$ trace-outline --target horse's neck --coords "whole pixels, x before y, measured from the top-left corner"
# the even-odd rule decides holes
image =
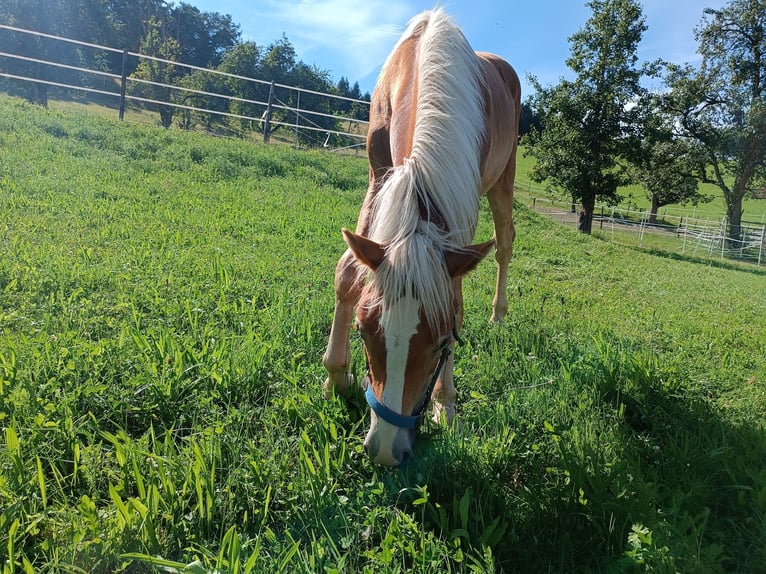
[[[431,199],[427,191],[419,189],[417,195],[417,203],[420,220],[424,224],[432,224],[442,231],[447,233],[447,223],[444,217],[438,208]]]

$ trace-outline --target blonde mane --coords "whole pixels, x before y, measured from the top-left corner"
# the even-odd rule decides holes
[[[472,241],[478,218],[480,190],[480,153],[485,130],[481,89],[482,76],[478,59],[463,35],[440,9],[415,16],[398,44],[422,30],[418,47],[418,99],[411,155],[401,165],[393,168],[377,195],[373,210],[370,238],[386,247],[386,259],[373,275],[369,288],[379,295],[373,303],[382,305],[382,324],[386,324],[387,311],[399,297],[410,296],[420,301],[426,321],[432,325],[449,318],[442,316],[452,305],[453,289],[444,261],[444,250],[460,250]],[[443,220],[443,226],[421,218],[419,202],[430,212],[438,213]]]

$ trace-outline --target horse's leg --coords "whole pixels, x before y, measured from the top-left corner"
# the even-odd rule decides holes
[[[442,372],[432,394],[433,416],[432,414],[433,421],[439,424],[445,423],[450,426],[454,419],[456,412],[456,390],[454,386],[453,374],[454,362],[454,353],[451,353],[447,358],[443,367]]]
[[[513,221],[513,197],[516,161],[516,148],[514,147],[510,159],[504,172],[497,184],[487,194],[493,217],[496,245],[495,258],[498,266],[495,295],[493,301],[493,310],[491,322],[500,323],[508,310],[507,287],[508,269],[512,254],[512,246],[515,236],[515,231]]]
[[[365,276],[350,248],[343,255],[337,263],[335,275],[335,308],[328,345],[323,358],[323,364],[328,373],[323,389],[324,397],[329,398],[334,391],[343,394],[354,382],[349,372],[350,354],[349,332],[353,322],[355,307],[359,300],[364,284]],[[385,178],[385,172],[376,177],[376,173],[370,168],[370,182],[368,192],[365,196],[356,229],[357,233],[367,237],[371,223],[371,216],[374,200]]]
[[[444,422],[448,425],[452,424],[456,411],[456,392],[453,375],[454,365],[454,352],[448,356],[432,393],[433,419],[436,423]],[[462,277],[454,278],[453,285],[456,303],[455,329],[459,332],[462,326],[463,314]],[[453,349],[457,342],[453,340]]]
[[[323,389],[324,398],[329,398],[335,392],[342,394],[353,384],[353,379],[349,373],[350,353],[349,333],[353,319],[355,306],[359,299],[363,283],[363,277],[359,272],[357,263],[351,251],[347,250],[340,259],[336,267],[335,282],[335,290],[336,298],[334,315],[327,349],[323,357],[323,364],[328,373]]]

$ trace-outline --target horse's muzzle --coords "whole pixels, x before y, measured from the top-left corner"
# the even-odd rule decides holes
[[[375,463],[385,466],[399,466],[410,458],[414,441],[415,430],[397,428],[383,421],[374,420],[364,442],[364,447],[367,454]]]

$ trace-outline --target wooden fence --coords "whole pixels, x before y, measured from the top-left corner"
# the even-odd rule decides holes
[[[314,133],[314,140],[325,147],[363,148],[368,124],[366,120],[301,107],[301,95],[345,101],[360,106],[370,106],[368,101],[355,99],[228,73],[133,52],[0,24],[0,34],[14,33],[72,45],[106,54],[118,54],[122,60],[121,74],[90,67],[82,67],[16,53],[0,51],[0,78],[49,86],[60,89],[112,98],[118,102],[119,118],[124,119],[127,105],[132,101],[144,106],[164,106],[184,111],[254,122],[262,132],[264,141],[268,143],[275,127],[283,127],[291,130],[297,146],[306,133]],[[268,97],[261,100],[244,98],[229,94],[146,80],[128,75],[129,58],[151,61],[213,76],[219,76],[268,87]],[[170,97],[166,100],[137,95],[132,87],[140,85],[166,89],[168,94],[177,94],[244,104],[256,113],[235,113],[228,110],[214,109],[186,103],[187,98]],[[9,73],[6,63],[11,60],[37,65],[44,72],[36,74]],[[46,78],[45,70],[69,70],[74,81],[55,81]],[[104,86],[97,88],[84,81],[75,81],[86,77],[102,77]],[[347,131],[319,125],[322,118],[337,126],[347,126]],[[343,145],[338,147],[330,143],[334,135]],[[283,111],[279,119],[275,117],[275,110]],[[279,92],[289,95],[279,97]]]

